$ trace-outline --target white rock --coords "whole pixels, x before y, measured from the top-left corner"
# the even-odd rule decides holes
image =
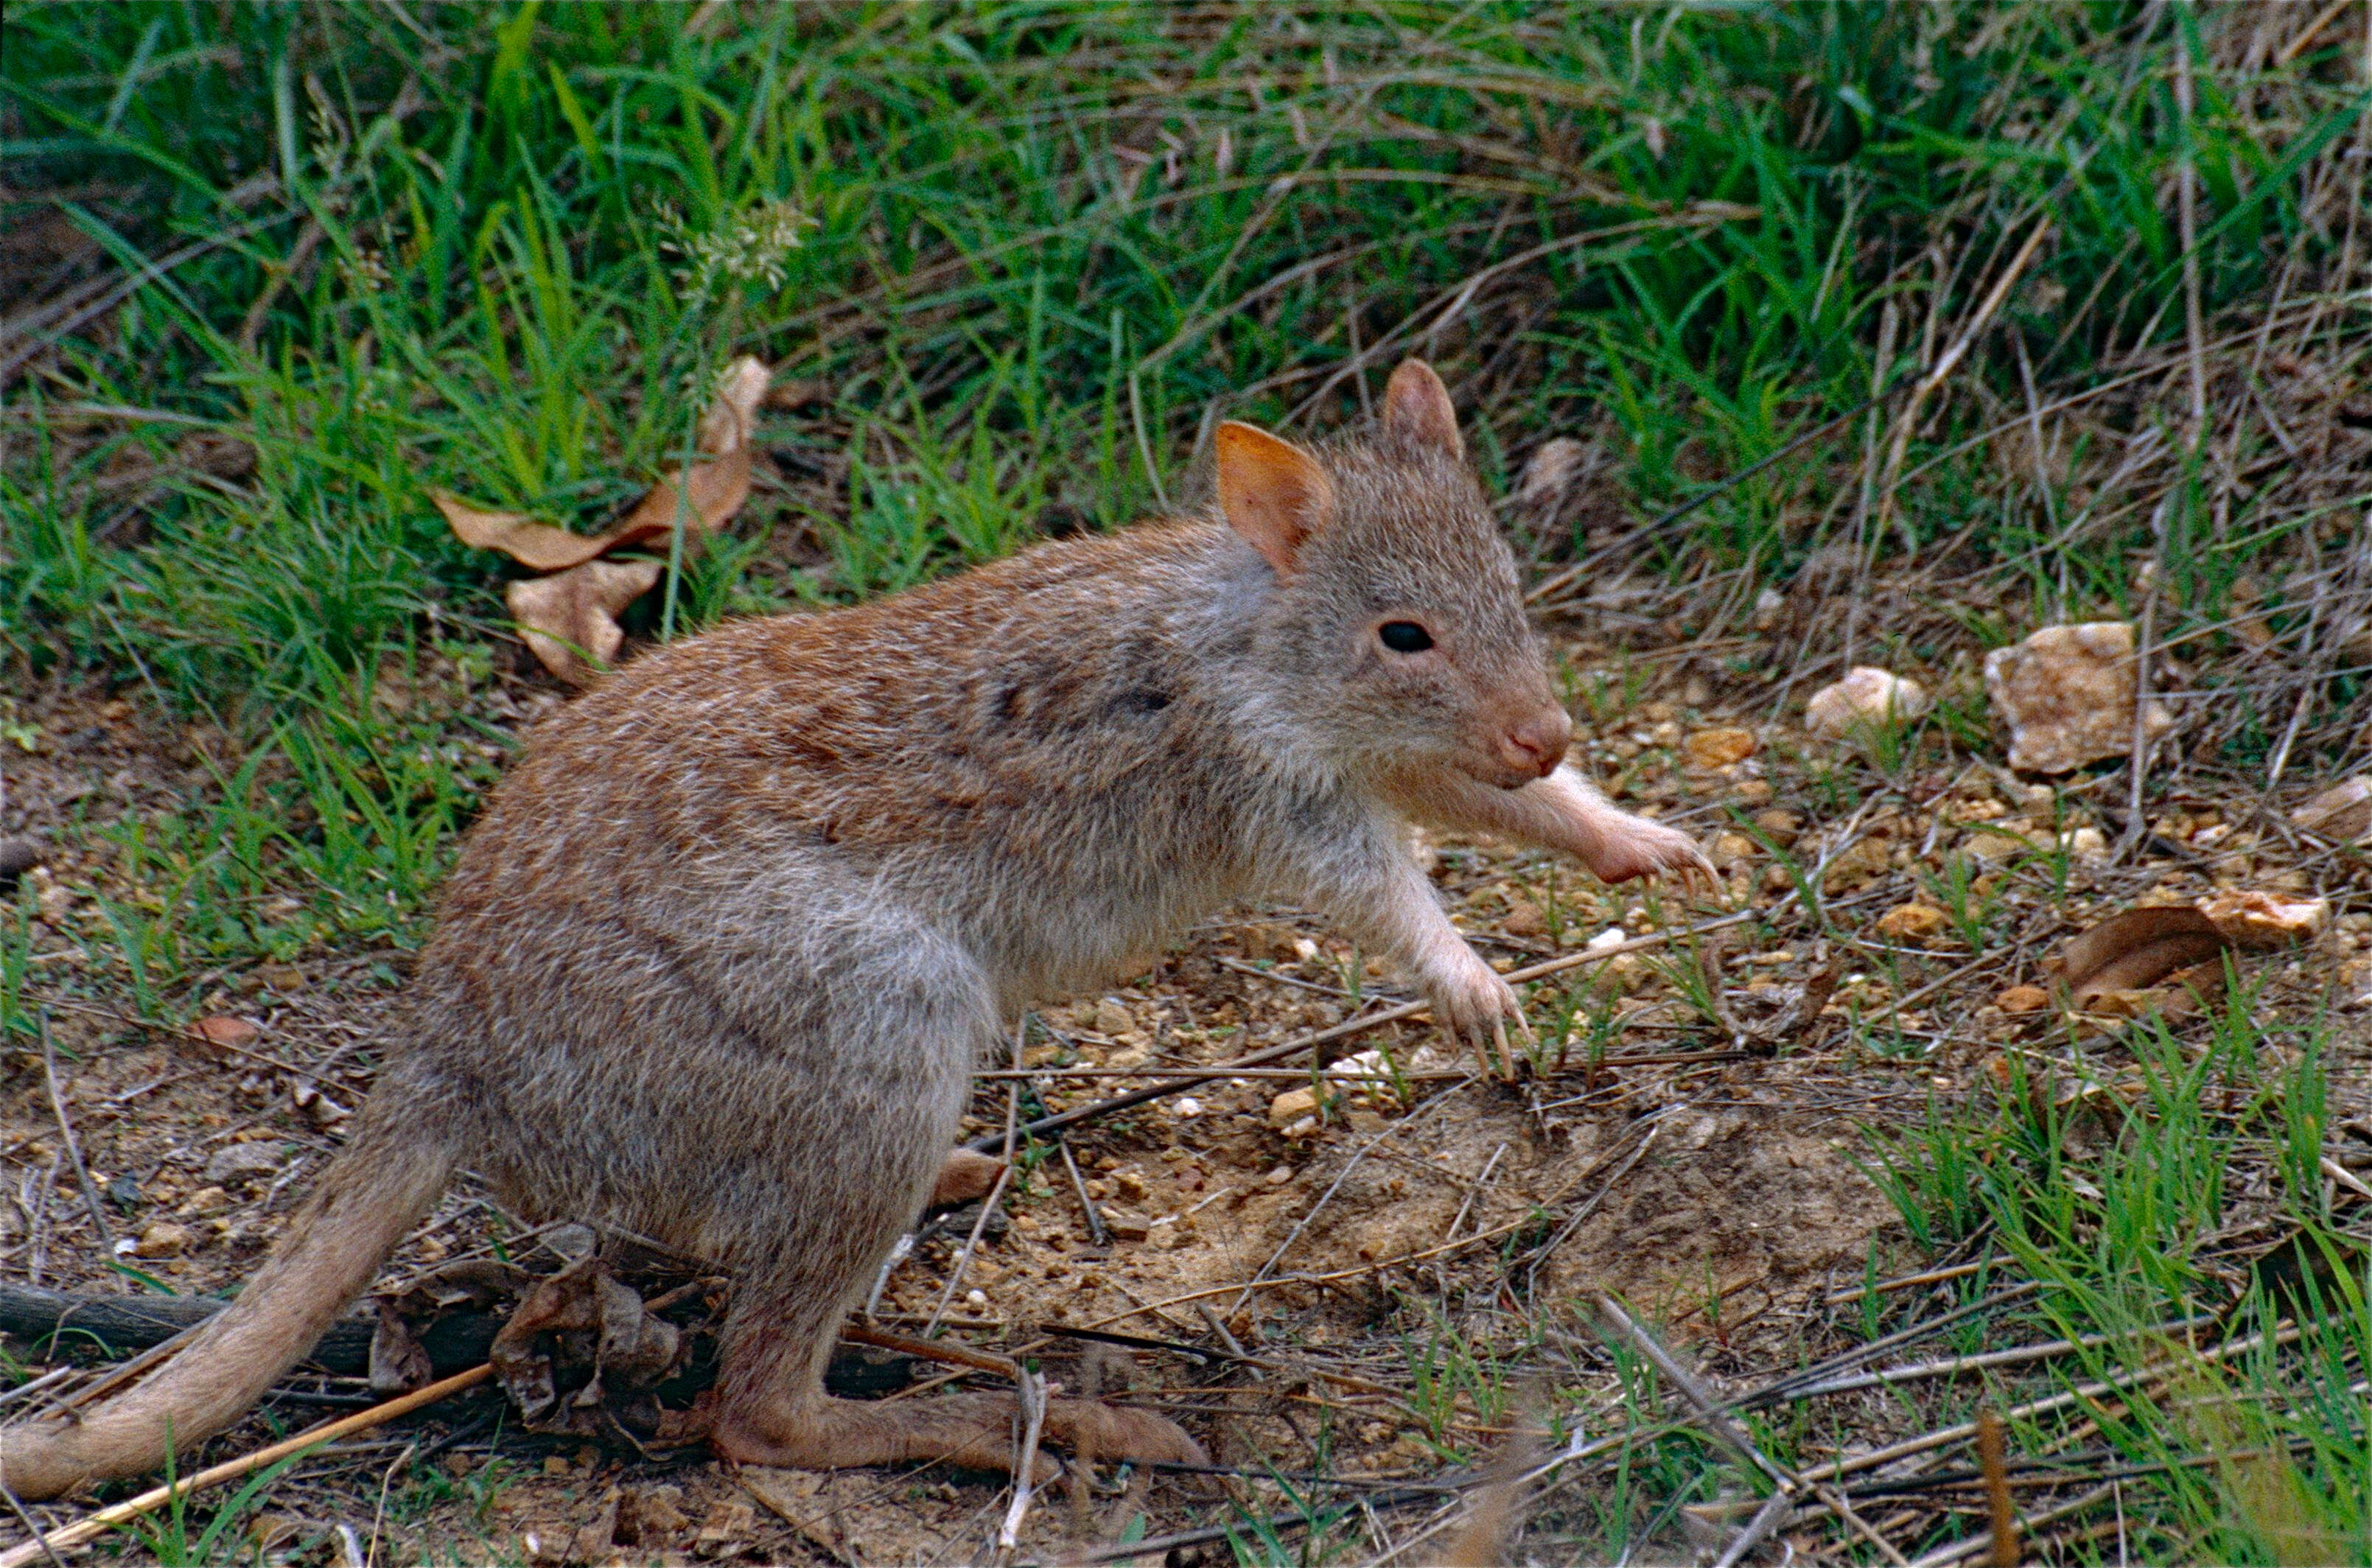
[[[203,1171],[204,1179],[211,1185],[228,1186],[242,1179],[278,1173],[285,1162],[279,1144],[264,1142],[249,1142],[229,1144],[216,1151],[208,1160]]]
[[[1585,947],[1587,951],[1600,952],[1620,947],[1631,939],[1629,934],[1619,926],[1611,926],[1589,939]]]
[[[1190,1096],[1180,1098],[1170,1103],[1173,1113],[1181,1118],[1190,1118],[1201,1115],[1205,1108],[1198,1098]]]
[[[2237,889],[2200,900],[2196,906],[2227,939],[2245,948],[2280,947],[2312,938],[2327,926],[2331,912],[2328,900],[2319,898],[2285,900],[2258,889]]]
[[[1308,1086],[1301,1086],[1281,1093],[1273,1098],[1269,1113],[1269,1120],[1273,1126],[1284,1128],[1315,1113],[1320,1103],[1317,1090]]]
[[[2075,829],[2059,836],[2060,848],[2082,862],[2096,863],[2108,858],[2109,848],[2105,834],[2098,828],[2086,826]]]
[[[2107,621],[2042,627],[2018,645],[1990,653],[1983,669],[1988,696],[2010,731],[2009,764],[2017,770],[2049,773],[2064,773],[2090,761],[2127,755],[2131,750],[2137,700],[2134,635],[2129,624]],[[2145,738],[2154,739],[2173,727],[2172,714],[2154,700],[2141,717]]]
[[[1816,691],[1808,703],[1804,727],[1813,735],[1830,738],[1845,738],[1857,728],[1889,726],[1917,719],[1931,709],[1933,701],[1918,682],[1877,667],[1863,666],[1851,668],[1844,678]]]

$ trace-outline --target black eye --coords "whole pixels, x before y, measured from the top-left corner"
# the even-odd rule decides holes
[[[1378,628],[1378,636],[1385,647],[1396,653],[1411,655],[1424,651],[1434,646],[1434,639],[1424,627],[1414,621],[1395,621],[1384,623]]]

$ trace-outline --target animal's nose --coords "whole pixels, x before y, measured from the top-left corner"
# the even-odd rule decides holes
[[[1572,730],[1570,716],[1560,707],[1547,706],[1509,726],[1501,737],[1500,749],[1503,760],[1513,769],[1529,771],[1542,778],[1553,772],[1565,756]]]

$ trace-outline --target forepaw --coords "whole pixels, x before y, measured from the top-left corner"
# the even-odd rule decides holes
[[[1720,887],[1715,869],[1692,835],[1645,818],[1625,816],[1619,823],[1607,825],[1599,846],[1587,862],[1591,872],[1606,883],[1616,884],[1637,878],[1676,874],[1692,887],[1701,881],[1709,890]]]
[[[1510,1033],[1529,1043],[1536,1040],[1518,997],[1507,981],[1476,958],[1470,968],[1454,980],[1434,988],[1431,1002],[1436,1021],[1472,1049],[1482,1072],[1511,1083],[1515,1081],[1517,1054]]]

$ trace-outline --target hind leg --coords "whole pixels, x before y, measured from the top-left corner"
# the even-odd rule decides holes
[[[820,1370],[842,1313],[838,1302],[827,1317],[794,1290],[737,1291],[711,1443],[720,1457],[749,1463],[818,1469],[941,1460],[964,1469],[1007,1470],[1013,1468],[1021,1430],[1017,1399],[1011,1394],[974,1393],[913,1400],[860,1401],[833,1399],[822,1391]],[[1203,1451],[1180,1427],[1152,1413],[1078,1400],[1049,1400],[1042,1430],[1047,1440],[1092,1452],[1099,1459],[1203,1463]],[[1045,1466],[1033,1480],[1052,1475]]]

